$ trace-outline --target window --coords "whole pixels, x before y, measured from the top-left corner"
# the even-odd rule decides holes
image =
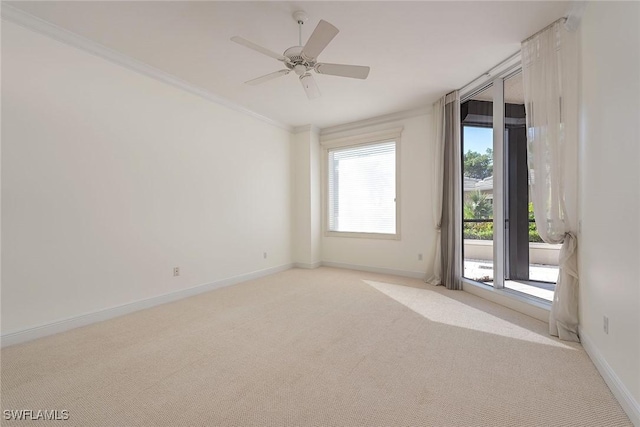
[[[397,162],[396,153],[396,140],[388,140],[383,142],[371,143],[354,146],[327,148],[327,209],[328,213],[327,230],[330,234],[337,233],[361,237],[378,237],[397,238],[398,234],[396,194],[397,190],[396,167]]]

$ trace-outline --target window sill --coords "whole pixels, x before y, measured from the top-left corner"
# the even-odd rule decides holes
[[[535,318],[544,322],[548,322],[549,315],[551,307],[551,303],[519,292],[507,289],[496,289],[489,285],[462,278],[463,290],[480,297]]]

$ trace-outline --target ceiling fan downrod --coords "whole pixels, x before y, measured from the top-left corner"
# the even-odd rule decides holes
[[[307,21],[308,17],[304,11],[297,11],[293,13],[293,17],[296,22],[297,22],[299,29],[299,46],[302,46],[302,27],[306,21]]]

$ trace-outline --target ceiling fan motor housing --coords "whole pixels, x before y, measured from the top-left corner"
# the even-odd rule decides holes
[[[302,54],[303,46],[295,46],[287,49],[283,54],[286,58],[288,58],[290,62],[285,62],[285,66],[290,69],[294,70],[296,66],[300,65],[304,66],[307,70],[315,67],[315,61],[311,61],[304,58]]]

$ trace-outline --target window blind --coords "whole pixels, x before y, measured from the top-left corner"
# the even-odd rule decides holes
[[[396,234],[396,141],[391,141],[353,147],[333,149],[328,151],[328,187],[329,231],[392,234]]]

